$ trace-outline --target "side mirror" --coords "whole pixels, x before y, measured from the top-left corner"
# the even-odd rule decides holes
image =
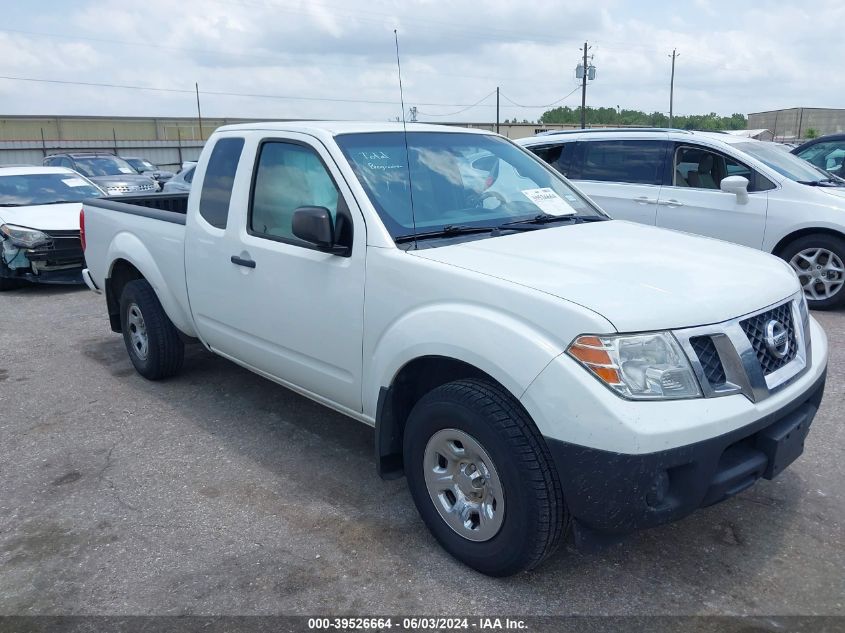
[[[737,196],[737,202],[741,204],[747,203],[748,199],[748,193],[747,191],[749,183],[748,179],[742,176],[729,176],[722,179],[720,183],[720,189],[724,192],[734,194]]]
[[[298,207],[294,212],[292,222],[292,233],[299,239],[315,245],[318,250],[344,256],[349,251],[346,247],[335,244],[335,227],[329,210],[325,207],[311,206]]]

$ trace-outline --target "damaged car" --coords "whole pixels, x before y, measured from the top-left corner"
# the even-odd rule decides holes
[[[81,271],[84,265],[83,247],[80,241],[79,218],[83,199],[104,196],[104,192],[88,179],[69,169],[56,167],[0,167],[0,291],[12,289],[28,282],[62,284],[82,284]]]

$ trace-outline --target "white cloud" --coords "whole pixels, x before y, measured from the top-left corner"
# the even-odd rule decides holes
[[[675,112],[683,114],[715,111],[726,115],[794,105],[841,107],[845,84],[840,68],[845,51],[840,25],[845,23],[845,4],[838,0],[818,0],[812,8],[772,1],[741,6],[726,2],[678,4],[605,2],[581,0],[566,3],[540,0],[529,7],[513,0],[466,1],[418,0],[313,0],[146,0],[142,3],[118,4],[104,0],[88,0],[80,10],[77,3],[56,4],[48,19],[19,5],[0,28],[0,59],[4,60],[2,75],[191,90],[197,81],[202,91],[318,97],[397,103],[347,103],[201,95],[207,116],[389,118],[399,114],[392,28],[399,28],[407,104],[433,114],[457,111],[501,86],[505,96],[522,104],[547,104],[577,88],[573,72],[583,40],[590,40],[599,77],[588,89],[588,104],[668,111],[669,53],[678,48]],[[192,115],[195,111],[194,95],[0,80],[2,114]],[[459,120],[492,120],[492,100],[453,117]],[[502,118],[536,118],[543,110],[515,108],[503,97]],[[577,91],[564,104],[575,106],[581,103]],[[59,37],[14,33],[8,30],[50,33]]]

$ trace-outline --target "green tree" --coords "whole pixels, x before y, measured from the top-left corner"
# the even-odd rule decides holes
[[[805,136],[808,140],[817,138],[819,136],[818,131],[814,128],[808,128],[805,133]]]
[[[667,115],[661,112],[647,113],[639,110],[623,109],[618,110],[611,107],[588,107],[586,117],[588,125],[611,125],[634,126],[669,127],[669,119]],[[712,112],[707,114],[682,116],[674,116],[673,121],[673,127],[684,129],[721,130],[746,129],[747,121],[746,116],[740,113],[735,113],[730,116],[721,116]],[[539,121],[545,124],[567,124],[576,125],[580,123],[580,108],[572,108],[568,106],[560,106],[544,112]]]

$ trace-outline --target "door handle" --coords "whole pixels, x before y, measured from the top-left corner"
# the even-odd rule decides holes
[[[657,199],[652,199],[646,196],[642,196],[634,198],[634,201],[640,204],[655,204],[657,203]]]
[[[257,263],[253,260],[239,257],[240,256],[233,255],[230,259],[231,263],[249,268],[255,268]]]
[[[683,203],[676,199],[669,199],[664,201],[660,201],[659,204],[672,207],[680,207],[684,206]]]

